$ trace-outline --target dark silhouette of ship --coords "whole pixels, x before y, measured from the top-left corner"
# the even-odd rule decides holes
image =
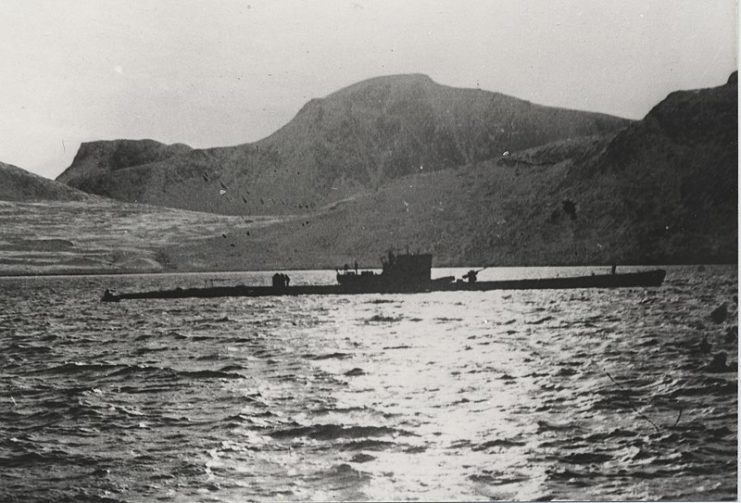
[[[347,289],[357,290],[370,289],[399,289],[403,290],[413,285],[426,285],[431,282],[432,254],[409,254],[396,254],[391,250],[381,259],[382,265],[382,270],[380,274],[367,270],[358,273],[357,266],[354,271],[346,269],[337,272],[337,281],[339,285]]]
[[[627,273],[616,273],[614,265],[610,274],[568,277],[488,281],[478,281],[477,275],[481,270],[470,270],[460,279],[450,276],[432,279],[432,255],[424,253],[410,253],[398,254],[391,251],[382,260],[382,269],[380,273],[369,270],[359,271],[356,263],[354,269],[347,266],[337,272],[337,285],[291,285],[287,275],[275,273],[271,286],[252,286],[244,285],[164,290],[115,294],[106,290],[101,300],[105,302],[115,302],[126,299],[169,298],[184,298],[195,297],[202,298],[239,296],[250,297],[293,295],[376,294],[474,291],[536,289],[620,288],[625,287],[659,287],[663,282],[667,271],[661,269]]]

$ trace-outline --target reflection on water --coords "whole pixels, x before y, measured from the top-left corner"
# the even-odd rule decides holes
[[[724,351],[736,362],[736,267],[672,267],[663,287],[656,289],[474,292],[359,296],[153,300],[100,304],[102,289],[134,290],[269,281],[270,273],[0,279],[0,465],[4,471],[0,499],[109,498],[113,500],[209,500],[550,499],[736,499],[737,489],[737,373],[703,371],[715,352]],[[486,269],[479,279],[565,275],[603,271],[597,268]],[[333,282],[333,272],[294,271],[291,284]],[[707,315],[722,302],[729,306],[730,318],[716,325]],[[435,276],[460,275],[464,270],[438,270]]]

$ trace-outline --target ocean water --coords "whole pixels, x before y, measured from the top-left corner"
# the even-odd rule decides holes
[[[121,291],[270,281],[270,273],[0,278],[0,501],[480,500],[614,499],[731,500],[737,499],[737,266],[732,266],[670,267],[663,287],[608,290],[463,292],[452,294],[326,296],[122,301],[111,305],[98,302],[105,287]],[[486,269],[479,279],[565,275],[591,271],[586,268]],[[333,281],[332,271],[290,271],[292,283]],[[706,366],[716,352],[727,352],[731,367],[722,373]],[[729,318],[716,324],[708,315],[725,302]],[[434,275],[461,274],[463,270],[436,270]]]

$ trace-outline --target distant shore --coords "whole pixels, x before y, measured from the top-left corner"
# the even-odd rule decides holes
[[[336,267],[287,267],[279,268],[234,269],[182,270],[138,271],[94,270],[90,271],[68,270],[41,272],[0,272],[0,279],[33,277],[121,276],[158,276],[221,274],[250,273],[272,273],[278,271],[336,271]],[[706,263],[673,263],[669,264],[653,263],[632,263],[618,264],[618,268],[677,267],[691,267],[738,266],[738,263],[708,262]],[[489,266],[488,269],[537,268],[609,268],[610,264],[532,265],[517,266],[508,265],[498,266]],[[463,265],[437,265],[432,269],[479,269],[485,267],[481,264],[475,265],[465,264]],[[369,270],[381,270],[377,267],[360,266],[360,269]]]

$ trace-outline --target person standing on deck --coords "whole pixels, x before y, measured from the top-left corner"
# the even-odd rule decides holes
[[[477,276],[478,272],[474,270],[470,270],[462,277],[468,279],[469,284],[470,283],[475,283],[477,280]]]

